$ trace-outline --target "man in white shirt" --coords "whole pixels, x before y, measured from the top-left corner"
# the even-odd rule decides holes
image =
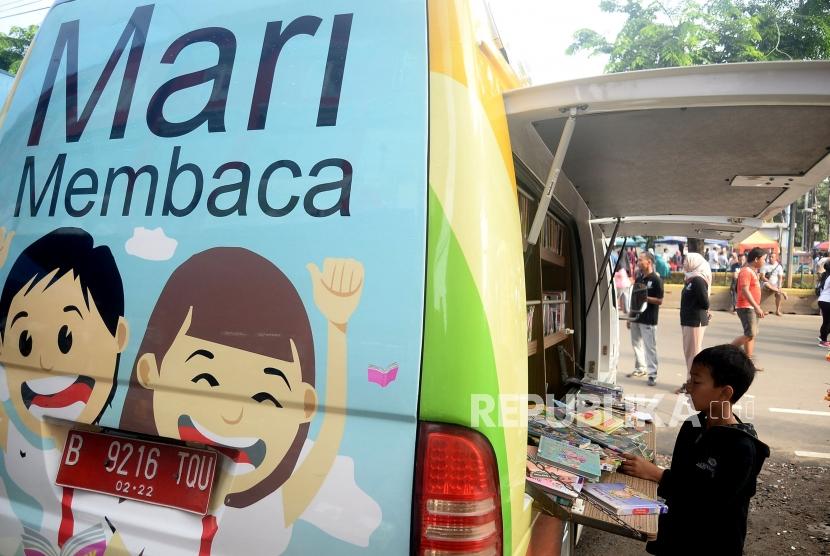
[[[708,250],[707,256],[710,267],[712,271],[719,271],[720,267],[718,260],[718,253],[717,248],[713,247]]]
[[[775,315],[780,316],[782,315],[780,308],[782,299],[786,300],[788,298],[782,287],[783,283],[784,272],[783,267],[779,261],[777,254],[773,252],[769,257],[769,263],[763,267],[761,278],[762,283],[762,287],[772,291],[775,297]]]

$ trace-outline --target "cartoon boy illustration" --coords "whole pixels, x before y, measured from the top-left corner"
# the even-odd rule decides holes
[[[72,528],[61,527],[61,507],[71,505],[72,489],[62,489],[54,485],[66,427],[52,427],[43,418],[48,417],[89,424],[96,423],[112,399],[114,382],[120,355],[127,343],[129,334],[124,314],[124,298],[121,278],[110,248],[96,245],[89,233],[77,228],[61,228],[48,233],[24,249],[12,265],[0,296],[0,370],[3,394],[0,418],[0,480],[19,524],[4,523],[13,516],[1,515],[4,530],[20,525],[33,533],[60,543],[72,535]],[[9,249],[6,245],[0,254],[4,261]]]
[[[364,278],[362,264],[350,259],[325,259],[322,271],[309,263],[315,302],[328,322],[325,414],[315,442],[307,441],[309,425],[318,408],[312,329],[303,302],[290,280],[268,260],[244,248],[218,247],[196,254],[173,272],[156,303],[137,355],[121,421],[121,428],[213,445],[227,456],[216,485],[225,496],[216,496],[212,514],[203,520],[199,554],[281,554],[289,544],[292,525],[313,501],[336,461],[345,423],[348,321],[359,304]],[[376,522],[368,526],[364,542],[380,522],[379,510]]]

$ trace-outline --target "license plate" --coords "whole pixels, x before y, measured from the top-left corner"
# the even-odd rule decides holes
[[[217,462],[217,454],[213,451],[116,436],[88,431],[72,430],[68,434],[56,480],[56,484],[179,509],[203,515],[207,513]]]

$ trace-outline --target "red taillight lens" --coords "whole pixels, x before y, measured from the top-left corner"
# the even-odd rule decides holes
[[[496,556],[502,553],[502,523],[497,464],[492,448],[486,438],[478,432],[458,426],[428,423],[420,423],[415,483],[415,537],[417,554],[427,556],[446,556],[462,554],[482,556]]]

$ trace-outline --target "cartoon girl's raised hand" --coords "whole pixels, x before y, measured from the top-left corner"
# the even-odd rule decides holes
[[[8,256],[9,251],[11,242],[16,232],[12,231],[7,233],[5,227],[0,227],[0,268],[4,265]]]
[[[306,266],[311,275],[315,303],[328,321],[332,324],[342,327],[346,324],[359,303],[364,281],[364,271],[363,266],[360,262],[353,259],[336,259],[328,258],[324,260],[322,273],[315,263],[310,263]]]

